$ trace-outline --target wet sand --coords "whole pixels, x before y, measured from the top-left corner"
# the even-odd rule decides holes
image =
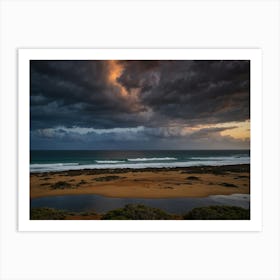
[[[30,174],[30,198],[60,195],[91,194],[97,194],[110,197],[157,198],[198,197],[206,197],[210,195],[227,195],[236,193],[245,194],[250,194],[250,165],[246,164],[241,165],[213,166],[174,168],[157,168],[135,169],[103,169],[81,170],[75,170],[59,172],[35,173]]]

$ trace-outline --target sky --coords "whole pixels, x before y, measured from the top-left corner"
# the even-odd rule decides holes
[[[43,60],[31,60],[30,65],[30,141],[31,149],[65,149],[120,150],[131,149],[135,150],[148,149],[250,149],[250,61],[240,60],[187,60],[131,61],[88,60],[84,61],[74,60],[61,61]]]

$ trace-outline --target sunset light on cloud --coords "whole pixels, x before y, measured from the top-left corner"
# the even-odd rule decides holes
[[[117,60],[109,60],[108,62],[107,60],[108,68],[108,80],[111,85],[117,89],[118,89],[121,96],[126,97],[128,94],[125,88],[119,83],[117,79],[120,77],[123,71],[123,66],[116,61]]]

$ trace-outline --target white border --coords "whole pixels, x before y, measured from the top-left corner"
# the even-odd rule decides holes
[[[261,231],[262,227],[262,107],[262,81],[261,49],[18,49],[18,96],[19,100],[18,127],[19,132],[18,149],[18,169],[19,173],[18,180],[18,230],[21,231]],[[38,221],[29,219],[30,202],[29,191],[29,103],[30,98],[29,81],[29,61],[36,60],[118,60],[124,59],[129,60],[246,60],[251,60],[251,219],[242,221],[190,221],[186,220],[162,221],[112,221],[74,220]]]

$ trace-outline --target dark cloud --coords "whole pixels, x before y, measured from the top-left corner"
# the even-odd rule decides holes
[[[189,122],[194,124],[209,123],[215,123],[237,121],[243,121],[250,118],[249,103],[250,105],[250,65],[249,61],[162,61],[152,68],[143,68],[141,65],[146,62],[133,62],[126,68],[119,80],[129,91],[134,87],[138,87],[141,91],[139,95],[142,103],[152,109],[163,117],[171,118]]]
[[[117,61],[112,62],[104,61],[46,61],[32,60],[30,64],[30,100],[31,146],[38,147],[44,146],[51,147],[60,143],[70,147],[95,144],[100,147],[107,146],[122,145],[127,147],[140,145],[165,147],[188,142],[193,147],[204,144],[205,139],[213,139],[212,144],[219,142],[221,146],[248,145],[248,140],[245,144],[232,138],[224,137],[220,134],[226,128],[219,128],[219,123],[240,122],[250,119],[250,61]],[[136,133],[130,131],[105,134],[89,131],[86,135],[77,131],[66,131],[71,128],[111,129],[116,128],[134,128],[145,127]],[[196,126],[201,125],[213,125],[218,126],[207,129],[202,129],[190,134],[183,134],[181,127]]]
[[[63,125],[68,126],[75,126],[114,127],[117,122],[121,126],[129,124],[131,112],[130,108],[120,97],[118,90],[113,91],[111,85],[107,82],[108,67],[104,61],[31,61],[31,95],[30,99],[31,109],[31,128],[33,129]],[[133,125],[138,122],[134,120],[130,125]],[[128,123],[121,123],[126,120]]]
[[[31,136],[33,143],[33,148],[42,149],[46,146],[55,149],[103,149],[105,148],[110,149],[148,149],[166,149],[183,148],[188,143],[188,149],[196,149],[206,145],[209,147],[219,149],[224,148],[229,149],[236,145],[240,148],[248,148],[248,140],[238,140],[228,136],[221,136],[221,132],[235,127],[219,127],[202,129],[195,131],[183,132],[177,128],[164,127],[158,128],[148,128],[140,126],[135,128],[101,129],[91,129],[69,128],[42,129],[31,132]]]

